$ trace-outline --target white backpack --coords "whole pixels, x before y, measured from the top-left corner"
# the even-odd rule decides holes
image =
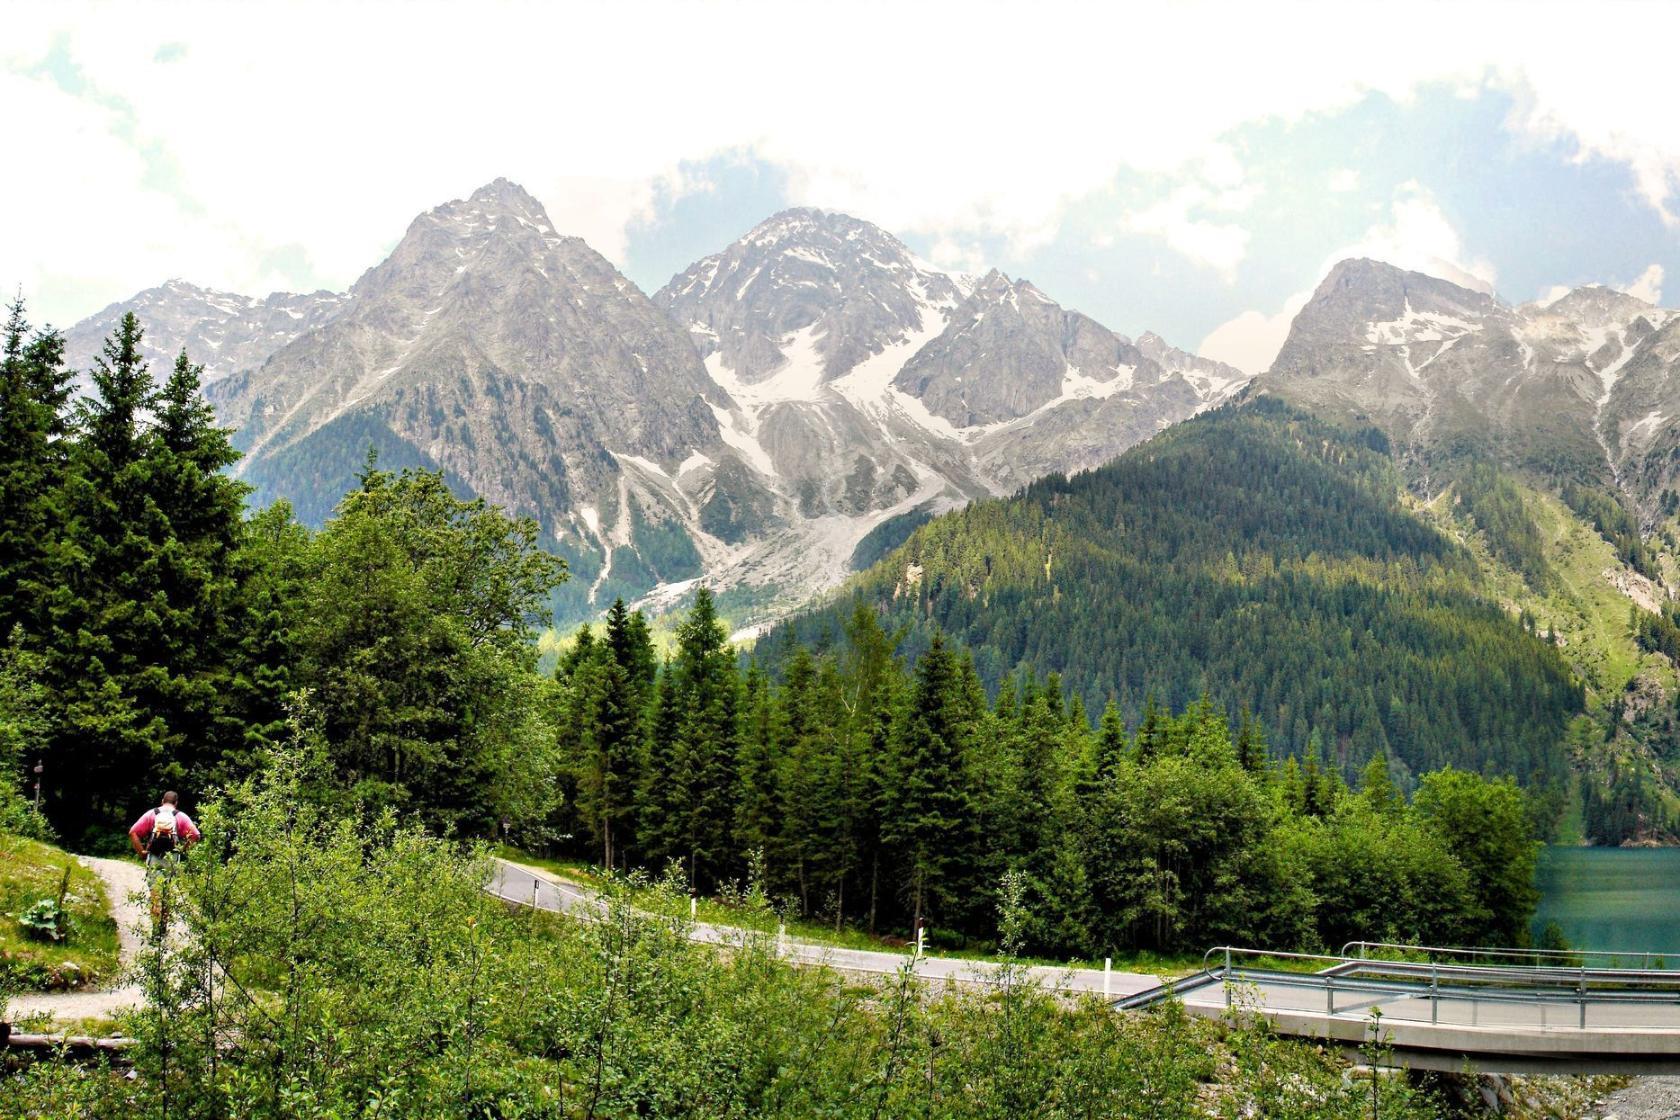
[[[154,813],[154,823],[147,846],[147,855],[165,855],[174,851],[177,843],[177,831],[176,810],[169,806],[160,806]]]

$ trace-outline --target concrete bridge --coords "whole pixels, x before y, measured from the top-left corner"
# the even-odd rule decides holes
[[[1393,1050],[1395,1061],[1420,1068],[1461,1069],[1467,1064],[1490,1072],[1569,1072],[1680,1073],[1680,971],[1663,967],[1671,957],[1502,949],[1452,949],[1351,942],[1338,956],[1317,956],[1222,946],[1208,951],[1200,973],[1116,1000],[1118,1009],[1145,1008],[1176,997],[1190,1014],[1207,1017],[1252,1013],[1266,1018],[1278,1033],[1350,1047],[1367,1046],[1375,1039]]]

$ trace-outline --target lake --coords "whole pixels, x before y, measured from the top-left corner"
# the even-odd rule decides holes
[[[1596,950],[1661,952],[1674,954],[1674,962],[1680,962],[1680,848],[1648,848],[1548,847],[1542,852],[1537,878],[1541,899],[1533,928],[1536,941],[1547,920],[1556,920],[1573,947]]]

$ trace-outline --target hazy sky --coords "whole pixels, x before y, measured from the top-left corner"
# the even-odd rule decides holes
[[[458,5],[257,3],[76,5],[0,8],[0,114],[9,148],[0,177],[0,285],[22,288],[35,320],[67,324],[170,276],[242,292],[346,287],[394,245],[413,215],[505,174],[542,199],[558,229],[584,236],[648,291],[785,204],[837,208],[884,225],[937,264],[962,271],[998,266],[1127,334],[1151,330],[1254,370],[1268,362],[1292,313],[1336,258],[1365,254],[1489,287],[1511,302],[1539,298],[1556,286],[1602,281],[1657,299],[1670,276],[1680,303],[1680,127],[1671,74],[1680,10],[1658,4],[1206,4],[1145,11],[1118,4],[755,3]]]

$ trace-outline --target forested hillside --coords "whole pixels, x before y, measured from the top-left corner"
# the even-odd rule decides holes
[[[1180,708],[1206,690],[1233,714],[1250,708],[1279,752],[1304,757],[1317,753],[1348,776],[1379,754],[1389,757],[1400,780],[1446,765],[1517,777],[1529,786],[1557,789],[1566,778],[1565,727],[1584,702],[1583,688],[1558,652],[1485,595],[1474,556],[1408,511],[1381,432],[1349,432],[1262,396],[1182,423],[1095,472],[1040,480],[1009,500],[980,503],[932,522],[858,580],[836,605],[790,624],[768,644],[835,637],[856,598],[879,608],[913,654],[942,630],[973,649],[980,676],[990,687],[1018,669],[1057,673],[1093,711],[1114,699],[1129,724],[1136,724],[1149,700]]]

